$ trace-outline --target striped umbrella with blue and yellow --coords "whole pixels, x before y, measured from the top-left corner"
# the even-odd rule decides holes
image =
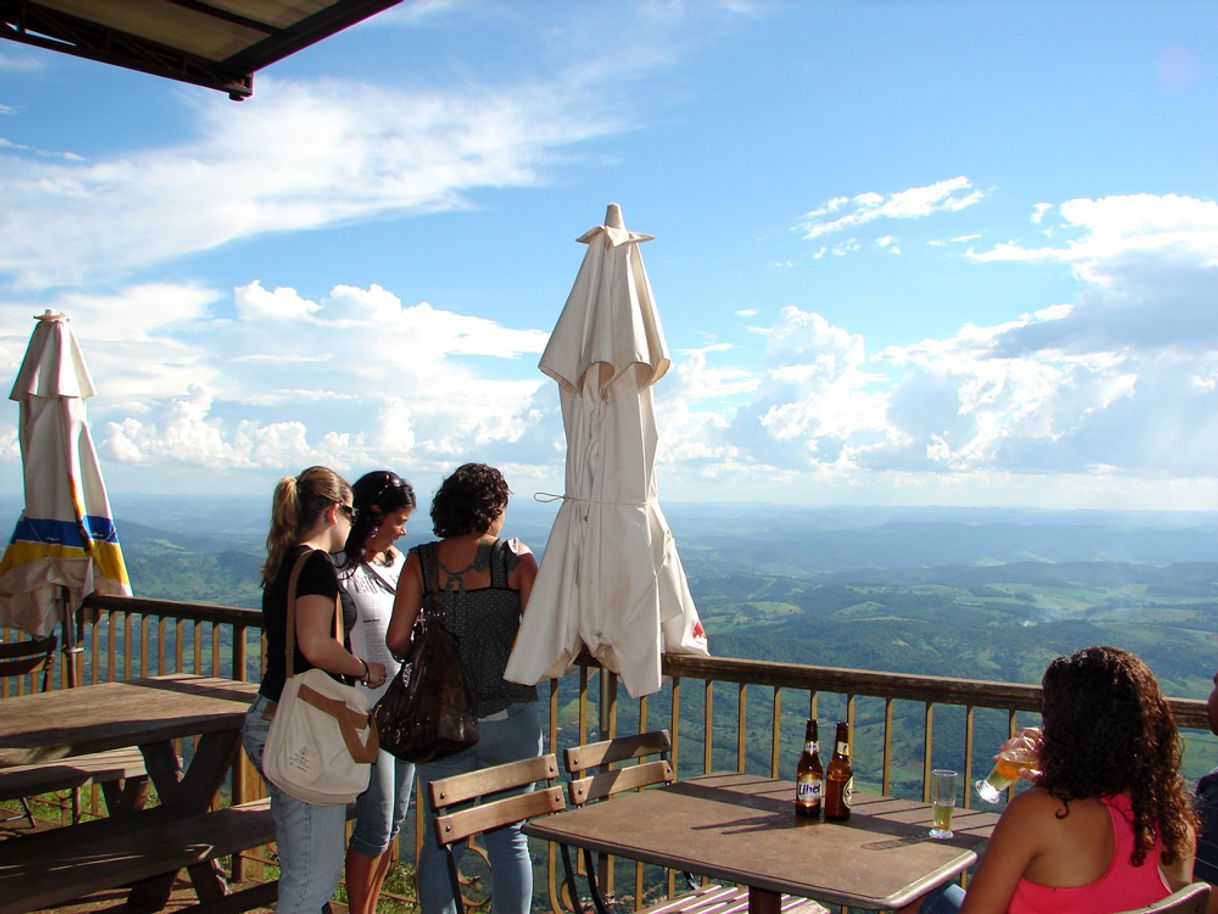
[[[20,404],[20,446],[23,462],[25,507],[0,563],[0,627],[19,628],[35,636],[45,636],[66,621],[65,647],[71,647],[71,618],[89,593],[131,596],[131,588],[87,418],[85,401],[97,392],[67,316],[46,311],[38,320],[10,396]]]

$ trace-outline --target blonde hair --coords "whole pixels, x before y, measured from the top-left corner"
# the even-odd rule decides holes
[[[267,587],[276,579],[283,560],[288,551],[297,541],[303,531],[315,523],[330,505],[351,499],[352,489],[345,479],[330,469],[322,466],[311,466],[295,477],[289,476],[282,477],[275,488],[272,501],[271,523],[267,538],[267,557],[262,569],[262,586]]]

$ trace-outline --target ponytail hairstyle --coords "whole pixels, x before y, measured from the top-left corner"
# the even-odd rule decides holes
[[[413,511],[416,507],[416,498],[413,488],[409,482],[391,471],[382,470],[364,474],[352,487],[355,507],[359,513],[345,544],[343,568],[352,568],[362,560],[365,545],[373,530],[377,528],[389,514],[405,508]]]
[[[267,557],[262,569],[262,584],[264,588],[272,584],[277,576],[284,558],[288,551],[299,539],[302,533],[317,522],[330,505],[343,502],[351,497],[351,487],[341,476],[326,467],[311,466],[295,477],[284,476],[275,487],[272,501],[271,524],[267,537]]]

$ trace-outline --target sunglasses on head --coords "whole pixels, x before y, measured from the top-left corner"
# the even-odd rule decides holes
[[[402,478],[392,473],[388,473],[386,479],[372,500],[372,504],[379,505],[386,494],[395,489],[401,489],[405,487],[406,483]]]
[[[352,524],[356,522],[360,512],[355,506],[339,502],[338,505],[339,510],[346,514]]]

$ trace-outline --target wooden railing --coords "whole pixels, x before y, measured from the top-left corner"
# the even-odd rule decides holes
[[[662,667],[667,681],[660,693],[636,700],[621,694],[614,675],[603,673],[591,658],[581,657],[574,672],[542,689],[549,711],[549,745],[556,750],[593,739],[666,726],[672,734],[674,761],[680,776],[727,769],[790,777],[797,759],[806,716],[821,717],[823,727],[837,718],[851,723],[856,780],[861,786],[925,799],[930,769],[941,764],[962,767],[965,785],[987,769],[995,745],[1022,724],[1037,722],[1040,694],[1038,686],[725,658],[666,656]],[[78,661],[81,684],[180,671],[256,681],[262,669],[261,613],[257,610],[170,601],[95,596],[88,599]],[[243,801],[260,797],[263,784],[243,756],[234,768],[227,794]],[[1208,731],[1203,701],[1174,698],[1170,701],[1180,726],[1187,731]],[[548,849],[546,895],[551,910],[564,910],[554,848]],[[647,901],[643,866],[632,866],[632,891],[618,894],[638,906]],[[416,850],[421,837],[416,798],[411,817]],[[608,873],[610,890],[620,866]]]

